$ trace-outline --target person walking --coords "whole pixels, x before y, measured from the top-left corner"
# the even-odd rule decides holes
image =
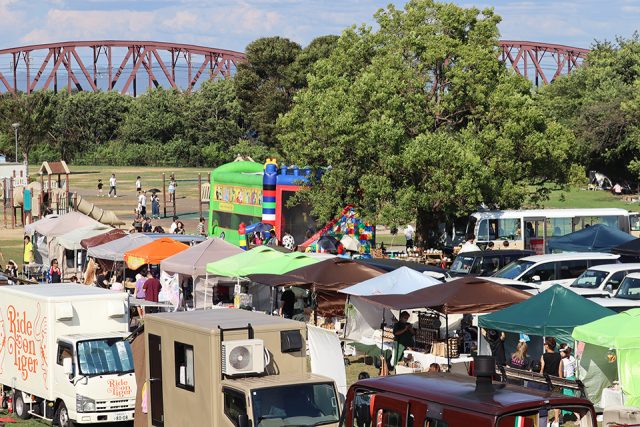
[[[160,217],[160,204],[158,195],[154,192],[151,197],[152,211],[152,218],[155,219],[159,219]]]
[[[412,225],[410,224],[405,228],[404,235],[405,233],[406,243],[406,250],[408,251],[414,247],[414,241],[415,231]]]
[[[146,217],[147,210],[146,207],[147,201],[146,192],[140,190],[138,198],[139,208],[139,212],[142,217]]]
[[[136,188],[136,192],[139,193],[143,190],[142,189],[141,176],[137,176],[135,184]]]
[[[554,351],[557,344],[555,338],[551,337],[546,337],[544,345],[544,352],[540,360],[540,373],[552,376],[563,377],[562,358],[560,354]],[[554,418],[550,419],[551,423],[551,427],[558,427],[560,419],[560,409],[554,409]],[[553,386],[550,391],[561,392],[560,387]]]
[[[103,186],[102,179],[98,179],[97,188],[97,197],[102,197],[104,196],[103,191]]]
[[[177,185],[177,183],[174,175],[172,174],[170,178],[169,187],[168,185],[169,198],[169,202],[174,204],[175,200],[175,192]]]
[[[158,303],[159,299],[159,294],[162,287],[160,281],[153,275],[151,271],[148,271],[147,275],[147,279],[144,284],[143,289],[145,294],[144,298],[146,301]],[[158,312],[158,307],[150,307],[145,311],[148,313],[154,313]]]
[[[114,198],[118,197],[117,196],[117,193],[116,188],[117,182],[115,173],[112,173],[112,174],[109,180],[110,189],[109,192],[109,197],[111,197],[112,193]]]

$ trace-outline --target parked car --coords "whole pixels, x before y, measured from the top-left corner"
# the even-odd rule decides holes
[[[534,255],[534,251],[524,250],[495,250],[466,252],[458,255],[455,259],[450,269],[450,275],[454,277],[471,276],[490,276],[511,262],[524,257]]]
[[[617,263],[620,255],[592,252],[577,253],[565,253],[530,256],[512,262],[492,276],[493,281],[508,284],[513,280],[530,284],[539,287],[544,287],[554,284],[561,284],[567,286],[590,267],[599,265]]]
[[[610,298],[603,297],[597,298],[591,298],[591,300],[603,306],[611,309],[617,312],[621,312],[632,308],[636,308],[640,307],[640,273],[629,273],[623,280],[614,296]]]
[[[607,264],[592,267],[586,270],[568,287],[573,291],[585,297],[609,297],[615,294],[624,278],[631,273],[640,272],[640,263],[618,263],[614,264]]]

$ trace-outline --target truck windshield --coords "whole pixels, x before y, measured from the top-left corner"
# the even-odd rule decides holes
[[[81,341],[77,343],[77,350],[80,372],[83,375],[97,375],[123,373],[133,372],[133,360],[131,347],[128,341],[124,341],[120,338],[109,338],[107,339],[101,339]]]
[[[499,418],[496,427],[531,426],[544,426],[549,425],[590,427],[594,427],[592,411],[588,407],[574,406],[570,406],[555,406],[543,407],[511,413],[503,416]],[[550,423],[559,419],[560,422]]]
[[[317,426],[339,422],[339,411],[336,393],[332,383],[310,383],[264,388],[252,391],[252,402],[256,427],[308,426]]]
[[[451,268],[450,271],[456,273],[469,273],[476,258],[471,256],[458,255],[455,259]]]
[[[590,269],[584,271],[570,286],[577,288],[585,288],[594,289],[599,288],[603,281],[609,273],[604,271],[592,270],[588,270]]]
[[[503,278],[508,279],[514,279],[519,276],[528,269],[535,263],[533,262],[524,260],[520,259],[522,260],[517,260],[510,263],[493,275],[493,277]]]

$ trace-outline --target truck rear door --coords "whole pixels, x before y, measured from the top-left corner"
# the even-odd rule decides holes
[[[392,394],[382,393],[378,393],[371,396],[371,405],[373,409],[372,418],[376,427],[409,427],[407,421],[409,417],[409,403],[404,397]]]

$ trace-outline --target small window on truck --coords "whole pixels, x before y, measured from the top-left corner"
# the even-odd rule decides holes
[[[431,418],[427,418],[425,421],[424,427],[448,427],[448,424],[444,421]]]
[[[398,412],[392,410],[384,409],[379,409],[377,413],[376,420],[376,426],[385,427],[403,427],[403,416]]]
[[[185,389],[193,392],[195,389],[194,366],[194,349],[192,345],[182,343],[178,342],[174,342],[175,371],[176,387]]]
[[[238,416],[242,415],[247,413],[246,399],[244,394],[238,391],[227,388],[223,388],[224,402],[224,414],[230,421],[234,426],[238,427]]]
[[[64,344],[58,344],[57,355],[57,364],[61,366],[63,365],[63,360],[66,358],[72,358],[73,356],[73,351],[72,346]]]
[[[549,425],[560,420],[559,425],[570,426],[591,427],[595,427],[593,420],[593,414],[589,408],[585,407],[566,405],[551,405],[549,406],[541,407],[531,410],[520,411],[504,415],[499,418],[496,425],[498,427],[537,427]]]

